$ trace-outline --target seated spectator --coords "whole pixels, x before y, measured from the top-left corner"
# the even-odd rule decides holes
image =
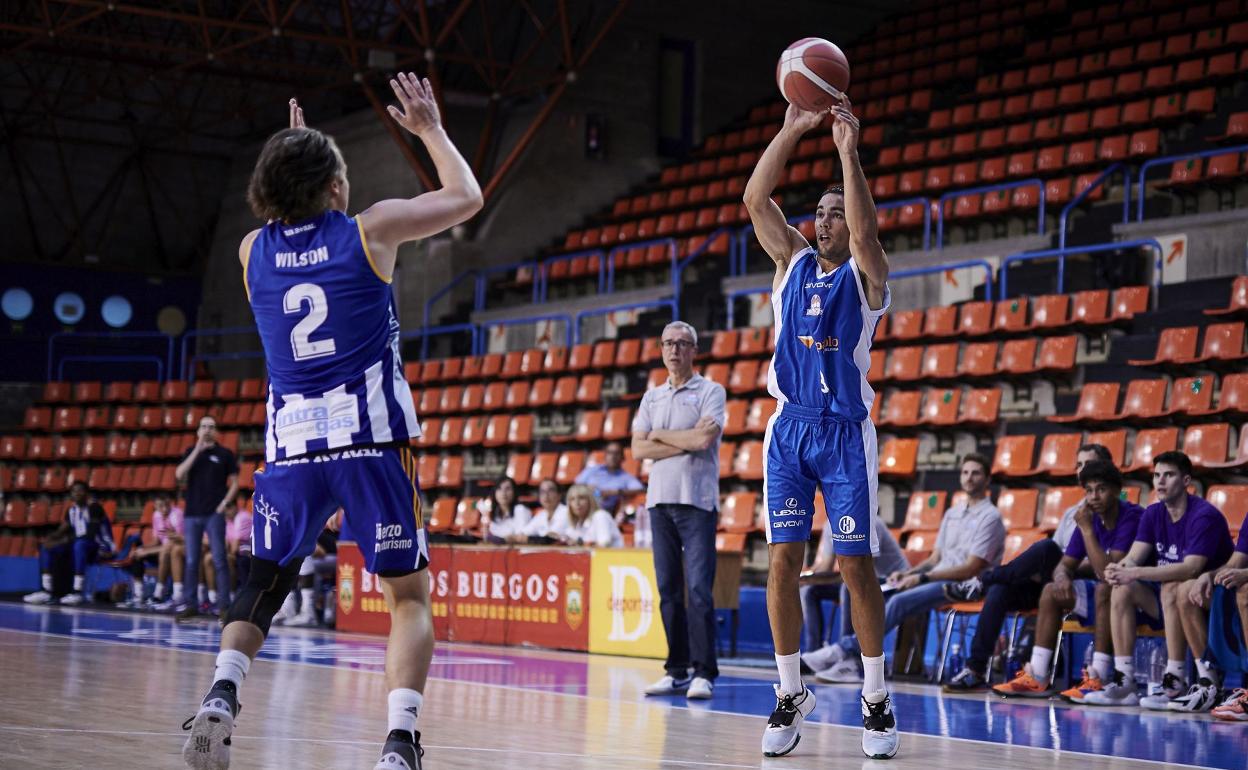
[[[539,484],[538,493],[539,507],[525,526],[520,536],[512,542],[545,542],[550,540],[549,532],[552,521],[560,517],[566,518],[567,509],[562,500],[562,495],[556,482],[550,479],[545,479]]]
[[[1082,500],[1063,513],[1052,539],[1038,541],[1006,564],[986,571],[966,581],[946,585],[945,595],[951,602],[974,601],[983,598],[984,603],[965,665],[944,687],[947,692],[967,692],[985,689],[987,668],[1008,613],[1026,611],[1038,608],[1044,586],[1053,578],[1053,574],[1077,528],[1074,515],[1086,506]],[[1081,472],[1088,462],[1099,461],[1112,464],[1112,457],[1107,448],[1097,443],[1080,446],[1076,456],[1076,473]],[[1098,626],[1096,645],[1096,665],[1103,666],[1107,676],[1110,668],[1110,634],[1107,622]],[[1108,585],[1099,593],[1104,611],[1108,612]]]
[[[494,543],[523,542],[526,538],[523,534],[532,517],[529,507],[516,502],[516,484],[510,477],[504,477],[495,485],[491,500],[484,501],[482,506],[483,520],[482,525],[485,532],[485,541]]]
[[[155,497],[152,523],[153,543],[147,546],[139,545],[130,553],[127,568],[132,577],[132,587],[130,600],[121,604],[123,608],[138,609],[164,600],[165,584],[173,573],[176,593],[181,593],[183,563],[174,564],[173,556],[174,552],[173,541],[175,537],[180,540],[183,530],[182,512],[180,508],[174,508],[168,495],[162,494]],[[143,579],[148,568],[157,567],[157,579],[154,595],[146,602],[144,596]]]
[[[611,514],[603,509],[594,509],[595,500],[593,492],[587,485],[575,484],[568,490],[566,500],[566,512],[562,515],[556,515],[550,527],[550,536],[567,545],[582,545],[605,548],[618,548],[623,546],[623,538]]]
[[[227,558],[233,587],[242,586],[246,580],[250,560],[253,514],[248,510],[238,509],[236,504],[233,516],[227,519],[226,532]]]
[[[989,497],[989,459],[973,452],[963,459],[960,470],[960,484],[968,499],[950,508],[942,519],[934,549],[928,558],[913,567],[891,573],[886,584],[884,634],[912,615],[924,615],[930,610],[947,602],[944,592],[946,583],[963,581],[980,574],[986,567],[999,565],[1003,555],[1006,532],[1000,513]],[[860,649],[855,635],[848,633],[826,651],[821,651],[818,661],[826,665],[825,669],[816,673],[816,679],[825,682],[850,683],[863,681],[858,662]]]
[[[575,479],[575,483],[589,486],[598,501],[598,506],[612,514],[617,514],[620,505],[622,492],[643,491],[645,488],[639,480],[622,468],[624,453],[621,443],[611,442],[606,445],[604,453],[604,463],[600,465],[592,465],[582,470]]]
[[[1135,541],[1125,558],[1106,567],[1105,578],[1112,585],[1111,608],[1115,674],[1103,690],[1085,695],[1083,703],[1101,706],[1143,705],[1152,708],[1191,712],[1210,711],[1217,696],[1216,675],[1211,662],[1205,658],[1207,643],[1207,611],[1201,606],[1185,616],[1181,608],[1180,591],[1185,584],[1209,571],[1216,570],[1226,563],[1234,548],[1225,516],[1205,500],[1186,491],[1191,482],[1192,462],[1183,452],[1170,451],[1154,457],[1153,486],[1158,501],[1149,506],[1142,515]],[[1164,621],[1168,661],[1162,685],[1165,698],[1148,699],[1141,705],[1134,679],[1134,653],[1139,609],[1155,618],[1159,604]],[[1184,680],[1186,652],[1189,647],[1195,658],[1199,680],[1188,689]],[[1199,625],[1191,622],[1199,616]]]
[[[825,526],[820,538],[817,555],[811,569],[801,574],[803,582],[799,590],[802,601],[806,649],[813,651],[803,657],[802,663],[812,671],[825,669],[829,666],[816,655],[822,649],[827,651],[823,619],[822,604],[826,600],[840,605],[840,620],[837,639],[852,633],[850,618],[849,590],[843,583],[832,577],[834,558],[830,527]],[[886,582],[888,575],[908,569],[909,564],[900,546],[878,515],[871,520],[880,549],[874,561],[875,573],[882,583]]]
[[[1004,697],[1047,697],[1051,695],[1048,685],[1058,632],[1064,616],[1073,610],[1083,624],[1098,627],[1109,626],[1109,585],[1103,582],[1107,566],[1121,560],[1134,542],[1143,508],[1120,498],[1122,479],[1120,472],[1111,463],[1095,460],[1084,465],[1078,478],[1085,491],[1085,500],[1075,513],[1076,529],[1052,575],[1052,580],[1040,592],[1034,644],[1030,661],[1013,680],[993,687],[994,692]],[[1064,699],[1073,702],[1081,701],[1088,693],[1101,691],[1110,677],[1110,650],[1094,648],[1092,671],[1084,671],[1082,682],[1062,693]],[[1159,615],[1146,615],[1140,620],[1160,628]]]
[[[74,572],[72,592],[59,599],[61,604],[78,605],[90,601],[85,592],[85,578],[88,565],[95,563],[98,559],[111,555],[115,550],[110,522],[102,506],[97,502],[89,501],[89,489],[84,481],[75,481],[70,488],[70,504],[61,523],[56,530],[43,541],[40,551],[42,590],[26,595],[24,601],[30,604],[49,604],[53,602],[53,574],[61,561],[71,560]]]
[[[1207,571],[1194,581],[1189,581],[1186,599],[1193,607],[1210,608],[1209,645],[1220,661],[1239,657],[1242,686],[1232,691],[1224,701],[1210,712],[1215,718],[1224,721],[1248,723],[1248,664],[1248,620],[1248,527],[1242,527],[1234,551],[1226,565],[1216,572]]]

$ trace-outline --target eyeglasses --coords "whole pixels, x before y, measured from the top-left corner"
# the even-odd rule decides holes
[[[661,346],[665,349],[685,349],[695,347],[695,343],[685,340],[661,340]]]

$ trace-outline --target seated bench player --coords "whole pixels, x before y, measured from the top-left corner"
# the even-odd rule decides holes
[[[1225,657],[1238,655],[1241,661],[1248,664],[1248,527],[1242,527],[1235,548],[1227,563],[1218,572],[1208,571],[1187,584],[1186,594],[1180,597],[1193,607],[1209,609],[1209,646],[1214,649],[1220,661]],[[1244,678],[1243,687],[1235,688],[1211,713],[1217,720],[1248,723],[1248,666],[1240,665]]]
[[[115,552],[111,524],[102,505],[89,499],[89,488],[84,481],[75,481],[70,488],[70,504],[66,510],[65,517],[56,530],[45,539],[40,549],[40,565],[42,590],[26,595],[24,601],[30,604],[49,604],[53,602],[53,577],[57,564],[64,560],[72,560],[74,574],[72,592],[59,599],[62,605],[79,605],[89,601],[85,591],[86,568],[100,559]]]
[[[1227,520],[1213,505],[1186,491],[1191,482],[1192,462],[1183,452],[1172,451],[1158,454],[1153,461],[1153,486],[1158,501],[1147,507],[1137,528],[1136,540],[1125,558],[1105,568],[1106,581],[1112,585],[1111,612],[1115,671],[1113,680],[1100,691],[1086,694],[1083,703],[1099,706],[1138,705],[1184,711],[1208,711],[1213,707],[1217,691],[1212,663],[1205,659],[1207,637],[1204,627],[1190,638],[1179,605],[1179,591],[1185,582],[1224,565],[1233,550]],[[1134,661],[1138,609],[1149,611],[1159,603],[1163,614],[1168,661],[1162,684],[1162,694],[1140,700],[1136,691]],[[1189,645],[1196,659],[1198,680],[1189,689],[1184,682],[1185,654]]]
[[[1052,580],[1041,591],[1034,644],[1030,661],[1013,680],[994,686],[992,691],[1003,697],[1048,697],[1051,667],[1059,629],[1064,616],[1073,610],[1086,625],[1109,626],[1109,585],[1103,582],[1107,567],[1123,558],[1134,543],[1143,508],[1121,498],[1122,475],[1112,463],[1097,460],[1086,463],[1077,478],[1085,491],[1085,499],[1075,514],[1077,528],[1052,574]],[[1091,692],[1100,691],[1110,675],[1106,651],[1096,651],[1091,671],[1084,671],[1083,681],[1061,694],[1067,700],[1078,701]],[[1156,623],[1160,618],[1154,614],[1150,619]]]

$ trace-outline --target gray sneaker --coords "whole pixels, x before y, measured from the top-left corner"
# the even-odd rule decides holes
[[[815,709],[816,701],[813,691],[803,685],[803,692],[796,695],[781,692],[778,684],[773,686],[776,693],[777,703],[768,721],[762,741],[762,752],[765,757],[777,757],[786,755],[796,747],[801,737],[801,726],[805,718]]]
[[[1086,704],[1096,706],[1139,706],[1139,698],[1134,681],[1127,681],[1121,672],[1115,671],[1112,679],[1102,690],[1088,693],[1082,701]]]
[[[184,746],[182,754],[185,764],[194,770],[229,770],[231,739],[235,718],[239,710],[235,686],[227,681],[216,683],[205,697],[197,713],[183,725],[183,729],[191,732]]]
[[[644,693],[648,696],[659,696],[683,694],[689,689],[692,680],[688,677],[678,680],[669,675],[666,675],[645,688]]]

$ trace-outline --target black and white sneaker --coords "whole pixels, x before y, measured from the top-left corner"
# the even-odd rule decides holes
[[[971,602],[980,600],[984,593],[982,581],[976,576],[963,581],[946,583],[942,591],[948,600],[954,602]]]
[[[956,674],[950,681],[943,686],[943,691],[951,693],[983,692],[987,690],[987,683],[984,676],[968,667],[964,667],[961,671]]]
[[[864,731],[862,741],[862,749],[865,756],[872,759],[889,759],[896,755],[899,748],[899,737],[889,698],[886,694],[882,700],[874,703],[867,701],[865,697],[861,697]]]
[[[204,699],[196,715],[183,724],[183,729],[191,732],[183,749],[183,758],[189,768],[196,770],[227,770],[230,762],[231,737],[235,719],[241,707],[238,703],[236,686],[231,682],[222,680],[215,683]]]
[[[373,770],[421,770],[421,762],[424,752],[420,745],[420,732],[410,733],[404,730],[391,730],[382,751],[382,755]]]
[[[1218,688],[1211,679],[1202,677],[1188,689],[1187,693],[1171,700],[1168,705],[1168,709],[1172,711],[1195,713],[1209,712],[1218,702]]]
[[[781,692],[778,685],[774,685],[777,701],[775,708],[769,717],[762,741],[762,754],[767,757],[783,756],[791,752],[801,739],[801,726],[805,718],[815,709],[816,703],[814,692],[803,686],[803,691],[795,695]]]

